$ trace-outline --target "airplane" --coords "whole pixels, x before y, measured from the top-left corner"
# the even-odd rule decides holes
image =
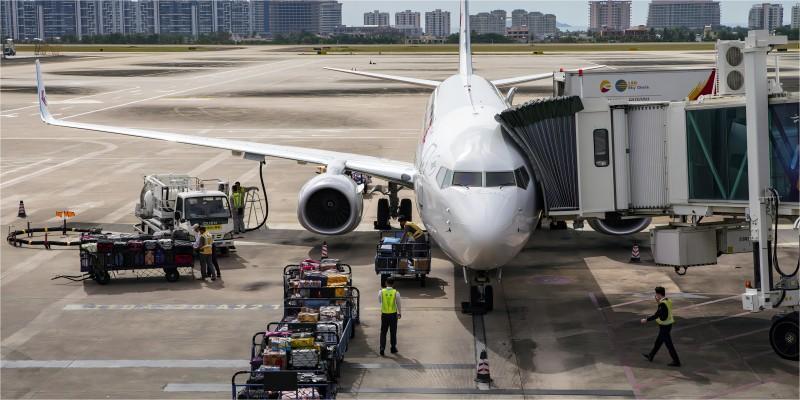
[[[495,115],[511,107],[514,89],[503,95],[500,88],[553,77],[553,72],[490,81],[473,73],[467,0],[460,1],[459,71],[442,82],[437,81],[351,70],[327,68],[334,71],[428,87],[433,91],[428,102],[425,121],[413,164],[370,156],[306,148],[194,136],[174,133],[117,127],[56,119],[49,113],[40,64],[36,61],[36,74],[41,120],[49,125],[95,131],[231,150],[233,154],[260,161],[270,157],[325,166],[325,172],[312,178],[300,189],[297,216],[302,226],[312,232],[325,235],[338,235],[350,232],[360,224],[363,208],[363,199],[353,180],[346,174],[356,172],[382,178],[388,182],[390,199],[380,199],[378,205],[379,224],[387,224],[389,215],[398,216],[397,190],[407,188],[415,191],[417,210],[431,238],[451,260],[462,267],[465,280],[470,286],[470,308],[490,311],[494,305],[490,273],[496,271],[498,280],[501,276],[501,268],[515,258],[525,246],[538,224],[542,213],[542,186],[536,179],[526,158],[495,119]],[[592,226],[607,234],[623,235],[638,232],[649,224],[648,217],[635,220],[595,220]],[[410,203],[400,204],[400,209],[410,214]],[[603,67],[595,65],[584,70]]]

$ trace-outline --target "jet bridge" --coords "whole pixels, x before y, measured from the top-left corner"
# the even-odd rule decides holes
[[[731,41],[717,43],[719,80],[712,83],[714,93],[704,93],[710,84],[702,81],[687,96],[678,98],[670,79],[683,76],[672,71],[638,71],[634,81],[626,71],[565,73],[554,84],[557,97],[532,101],[507,110],[495,116],[507,133],[528,157],[545,199],[545,217],[557,220],[587,221],[598,231],[620,235],[638,232],[647,226],[652,216],[671,216],[673,223],[650,230],[651,244],[655,263],[672,266],[683,275],[690,266],[715,264],[720,253],[754,252],[754,276],[742,297],[743,308],[754,312],[774,308],[784,311],[773,318],[769,339],[774,351],[784,359],[798,360],[798,312],[800,308],[800,286],[797,281],[800,262],[781,269],[777,255],[779,220],[794,221],[794,230],[800,229],[800,95],[782,91],[777,67],[774,79],[769,79],[766,56],[773,45],[786,43],[786,37],[769,36],[767,31],[751,31],[745,42]],[[655,93],[648,81],[671,89]],[[622,95],[633,87],[638,94]]]

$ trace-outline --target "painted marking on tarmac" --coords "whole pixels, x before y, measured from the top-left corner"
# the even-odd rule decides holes
[[[63,103],[91,97],[99,96],[121,92],[126,91],[135,90],[139,88],[139,86],[135,86],[137,87],[116,90],[114,91],[106,92],[95,94],[77,97],[69,99],[63,100],[60,102],[54,102],[57,103]],[[33,105],[23,107],[9,110],[4,110],[1,112],[5,113],[17,111],[30,108],[38,107],[38,102],[34,102]],[[6,116],[5,114],[1,116]]]
[[[249,363],[245,360],[238,359],[234,360],[216,359],[199,359],[195,360],[2,360],[0,363],[3,369],[38,369],[42,368],[69,369],[98,369],[121,368],[225,368],[229,369],[242,368],[249,368]]]
[[[19,183],[28,181],[29,179],[49,172],[53,170],[62,169],[67,166],[74,164],[89,158],[115,150],[119,147],[117,145],[98,141],[88,141],[86,142],[104,146],[104,149],[85,154],[81,156],[68,160],[58,164],[52,165],[24,175],[3,182],[0,186],[4,189]]]
[[[46,158],[48,159],[39,160],[39,161],[27,164],[9,171],[7,171],[0,173],[0,177],[8,174],[14,173],[21,170],[37,166],[38,165],[48,162],[52,160],[51,158]]]
[[[66,311],[165,311],[216,311],[220,310],[231,311],[262,310],[277,310],[281,308],[281,305],[275,304],[66,304],[62,309]]]
[[[231,392],[231,384],[196,383],[168,383],[163,390],[165,392],[207,392],[205,393],[214,392]]]

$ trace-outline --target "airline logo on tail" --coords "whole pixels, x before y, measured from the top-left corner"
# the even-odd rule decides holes
[[[46,95],[44,90],[42,89],[40,92],[40,99],[43,105],[46,106],[48,105]]]

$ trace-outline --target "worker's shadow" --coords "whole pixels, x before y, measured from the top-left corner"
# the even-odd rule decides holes
[[[445,287],[449,286],[448,282],[438,277],[432,277],[428,276],[425,280],[425,285],[423,288],[418,280],[409,278],[410,279],[399,278],[395,279],[394,287],[399,290],[403,297],[414,299],[431,299],[445,297],[446,295]]]

